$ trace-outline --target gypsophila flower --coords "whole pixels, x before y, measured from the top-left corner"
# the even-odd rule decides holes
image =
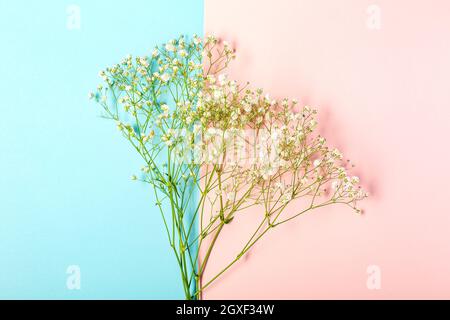
[[[167,73],[165,73],[161,75],[161,79],[164,83],[165,82],[169,81],[170,77],[171,76]]]
[[[97,87],[97,91],[89,94],[89,98],[99,102],[107,118],[115,120],[119,133],[125,137],[144,161],[141,181],[149,184],[157,198],[156,205],[162,215],[170,244],[182,266],[180,270],[187,299],[200,298],[202,292],[216,277],[206,283],[201,282],[209,255],[204,256],[200,264],[193,252],[200,252],[207,244],[206,253],[215,242],[205,240],[219,235],[220,231],[248,208],[256,208],[262,213],[253,237],[230,264],[224,267],[224,271],[248,251],[258,239],[258,235],[316,208],[338,204],[350,207],[357,213],[363,213],[357,204],[369,195],[359,184],[361,179],[351,175],[340,151],[329,147],[325,138],[315,133],[318,125],[316,117],[317,111],[309,106],[300,107],[296,99],[275,99],[261,89],[252,89],[248,83],[242,85],[227,76],[226,69],[236,53],[229,43],[210,35],[203,40],[195,35],[191,39],[179,37],[153,49],[149,56],[125,57],[120,63],[100,71],[99,75],[105,83]],[[198,233],[194,230],[193,225],[199,225]],[[138,180],[137,175],[131,175],[132,180]],[[192,213],[192,220],[188,217],[187,212]]]
[[[165,45],[165,49],[170,52],[172,52],[176,50],[176,48],[172,42],[170,42]]]

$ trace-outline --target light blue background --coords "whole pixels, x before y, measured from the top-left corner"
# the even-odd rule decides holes
[[[109,298],[119,299],[164,298],[184,298],[176,263],[168,245],[161,219],[147,185],[131,181],[129,176],[139,172],[142,162],[116,130],[114,123],[100,118],[100,109],[86,98],[89,91],[94,90],[100,79],[97,75],[99,70],[118,61],[127,54],[148,54],[154,45],[182,34],[203,34],[203,0],[118,1],[98,0],[66,2],[62,1],[0,1],[0,155],[0,298],[78,299]],[[71,4],[79,5],[81,12],[81,30],[66,29],[66,7]],[[68,265],[79,265],[81,269],[81,290],[67,290],[66,285]]]

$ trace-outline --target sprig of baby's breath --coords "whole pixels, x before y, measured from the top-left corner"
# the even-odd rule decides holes
[[[151,187],[167,233],[169,243],[178,263],[186,299],[198,299],[207,287],[242,257],[268,231],[314,209],[330,205],[343,204],[360,213],[357,203],[368,195],[359,185],[359,179],[348,175],[343,156],[338,150],[327,147],[325,138],[314,134],[317,125],[315,110],[307,106],[299,108],[296,100],[275,100],[259,89],[253,90],[229,79],[223,72],[236,55],[229,44],[210,36],[202,40],[197,35],[188,40],[182,37],[155,48],[149,56],[136,57],[128,56],[120,63],[99,72],[104,81],[90,97],[102,106],[105,117],[116,121],[118,129],[145,162],[140,177],[133,175],[132,179],[148,183]],[[218,274],[204,282],[203,275],[215,244],[223,229],[242,212],[251,207],[261,210],[261,219],[240,252]],[[200,250],[205,246],[205,256],[199,257]]]

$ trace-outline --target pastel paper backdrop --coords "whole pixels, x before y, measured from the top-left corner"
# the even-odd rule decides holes
[[[246,257],[206,291],[205,298],[285,298],[292,299],[315,298],[450,298],[450,243],[449,164],[450,72],[450,2],[443,0],[427,1],[349,0],[339,1],[317,0],[228,0],[205,0],[205,31],[229,40],[236,46],[237,57],[229,76],[242,82],[249,81],[256,87],[261,87],[276,97],[298,98],[301,104],[308,104],[317,108],[321,133],[357,165],[354,172],[361,177],[362,183],[371,193],[371,197],[362,204],[366,214],[358,216],[346,208],[327,209],[310,213],[269,233]],[[248,212],[224,230],[208,266],[207,280],[234,257],[248,237],[260,212]]]
[[[273,231],[204,294],[208,298],[450,298],[450,236],[448,151],[450,90],[448,77],[450,73],[449,2],[444,0],[391,1],[253,0],[137,1],[118,2],[81,0],[72,2],[60,1],[32,2],[28,1],[0,2],[0,32],[3,43],[0,66],[1,109],[0,130],[0,298],[183,298],[176,264],[167,244],[161,220],[146,186],[131,182],[128,178],[140,168],[141,162],[108,121],[98,118],[99,109],[87,100],[87,94],[99,82],[96,72],[127,54],[145,54],[156,44],[179,35],[197,33],[214,33],[236,45],[238,59],[232,64],[231,77],[264,89],[276,97],[298,97],[301,103],[318,107],[321,133],[357,165],[355,171],[371,194],[362,217],[343,209],[315,211]],[[247,238],[259,212],[248,212],[224,231],[208,265],[206,280],[233,258]],[[68,290],[66,269],[71,265],[80,266],[82,290]],[[67,29],[69,5],[80,7],[80,29]],[[371,290],[367,283],[374,269],[380,271],[380,289]]]
[[[116,129],[113,122],[100,118],[100,107],[88,99],[88,95],[101,81],[98,72],[108,66],[118,62],[127,54],[140,55],[149,54],[155,45],[182,34],[203,34],[203,2],[198,0],[190,1],[155,1],[135,0],[114,2],[103,0],[90,1],[77,0],[73,1],[0,1],[0,32],[2,43],[0,54],[0,89],[2,98],[0,109],[0,298],[41,299],[101,299],[184,298],[177,266],[169,246],[152,194],[145,184],[130,181],[130,176],[139,172],[142,162]],[[76,273],[68,266],[76,266],[81,272],[80,290],[68,290],[74,286],[70,277]]]

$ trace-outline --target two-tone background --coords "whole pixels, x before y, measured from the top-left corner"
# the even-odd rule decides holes
[[[177,267],[167,244],[161,221],[147,187],[128,179],[141,167],[141,162],[109,122],[99,118],[99,109],[86,98],[99,81],[98,71],[128,54],[147,55],[155,45],[182,34],[213,34],[226,39],[236,47],[237,59],[231,67],[230,77],[265,89],[274,97],[290,97],[319,108],[320,132],[357,165],[355,170],[372,196],[363,205],[366,214],[358,216],[345,209],[328,209],[310,214],[275,230],[259,243],[246,258],[206,291],[205,298],[450,298],[450,190],[449,186],[450,86],[450,4],[444,0],[425,1],[351,0],[340,1],[312,0],[244,0],[84,1],[1,1],[0,9],[0,298],[86,299],[105,298],[133,299],[150,298],[183,298]],[[209,263],[209,275],[220,269],[235,253],[253,218],[250,213],[225,231]]]

